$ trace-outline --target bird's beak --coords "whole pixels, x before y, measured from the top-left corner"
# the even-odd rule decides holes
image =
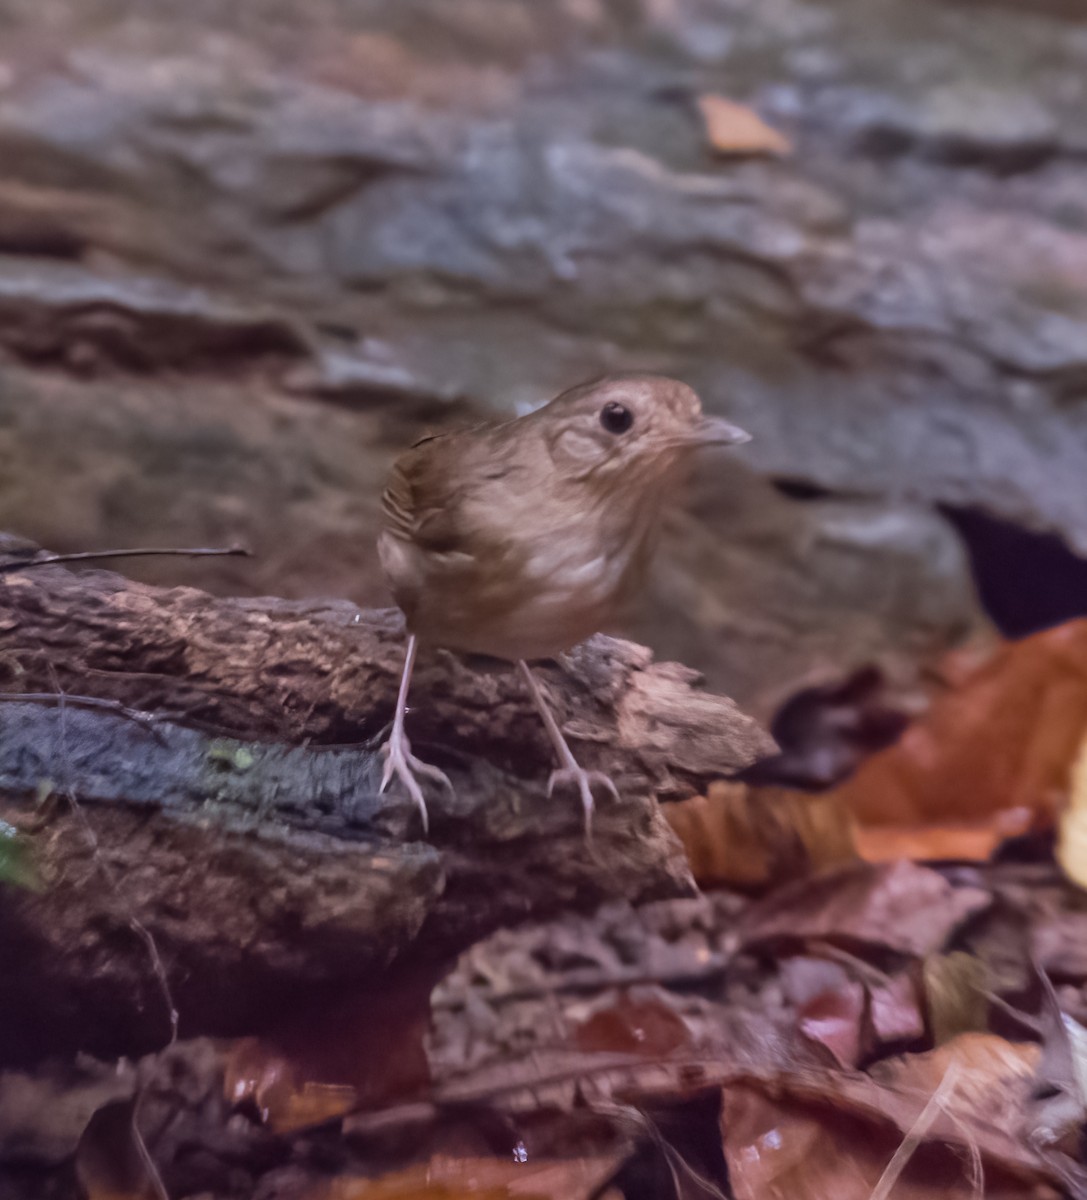
[[[751,435],[742,429],[722,418],[715,416],[704,416],[694,432],[695,439],[698,445],[739,445],[751,441]]]

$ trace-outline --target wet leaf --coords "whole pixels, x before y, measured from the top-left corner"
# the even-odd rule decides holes
[[[821,1106],[771,1098],[755,1088],[731,1087],[725,1090],[723,1109],[724,1142],[730,1182],[738,1200],[867,1200],[895,1149],[895,1134],[881,1129],[877,1138],[862,1119]],[[950,1161],[936,1187],[925,1188],[910,1179],[896,1194],[897,1200],[936,1200],[962,1179]]]
[[[306,1194],[303,1200],[559,1200],[586,1200],[598,1194],[620,1166],[621,1156],[611,1155],[532,1161],[521,1161],[516,1153],[512,1159],[434,1157],[427,1163],[375,1179],[337,1178]]]
[[[277,1132],[290,1132],[349,1113],[358,1103],[357,1089],[347,1084],[328,1083],[301,1078],[299,1066],[294,1058],[275,1044],[256,1038],[245,1038],[235,1043],[227,1062],[225,1081],[227,1095],[235,1104],[251,1099],[265,1124]]]
[[[784,156],[791,152],[793,146],[785,136],[770,126],[749,107],[732,101],[721,95],[709,93],[697,98],[709,145],[718,154],[733,156],[754,156],[759,155]]]
[[[582,1051],[638,1054],[651,1058],[660,1058],[693,1043],[691,1031],[681,1016],[661,999],[646,997],[634,998],[624,992],[615,1003],[596,1012],[578,1027],[575,1034],[575,1042]]]
[[[371,1106],[413,1094],[430,1078],[424,1041],[429,1022],[429,1002],[435,968],[383,983],[379,991],[370,989],[315,1001],[306,1010],[293,1014],[261,1037],[244,1038],[235,1044],[227,1060],[224,1083],[226,1097],[232,1104],[252,1103],[271,1130],[288,1132],[338,1117],[357,1107]]]

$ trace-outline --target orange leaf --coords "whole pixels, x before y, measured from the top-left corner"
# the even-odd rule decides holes
[[[957,858],[963,849],[979,854],[989,850],[986,825],[994,839],[1022,830],[1027,822],[1044,829],[1052,824],[1058,802],[1067,789],[1070,766],[1087,722],[1087,619],[1080,619],[1001,647],[952,691],[935,700],[926,715],[909,729],[895,746],[872,757],[837,792],[863,826],[928,827],[928,837],[938,837],[933,826],[958,826],[962,839],[949,855]],[[978,836],[971,848],[968,828]],[[950,840],[939,856],[947,856]]]
[[[545,1159],[523,1162],[504,1159],[435,1157],[430,1162],[375,1179],[339,1178],[321,1186],[306,1196],[305,1200],[551,1200],[557,1196],[565,1200],[585,1200],[596,1195],[616,1171],[622,1155],[597,1155],[570,1159]]]
[[[713,150],[722,155],[739,156],[771,155],[782,156],[791,153],[792,145],[786,137],[763,121],[752,109],[716,94],[704,94],[697,99],[709,144]]]
[[[998,812],[988,821],[910,825],[880,825],[858,826],[854,828],[854,840],[859,856],[869,862],[888,862],[903,858],[926,860],[967,860],[986,861],[1002,841],[1029,831],[1032,813],[1021,809]]]
[[[855,859],[849,814],[838,797],[815,796],[774,788],[752,788],[740,783],[713,783],[705,795],[665,806],[664,813],[686,849],[694,877],[701,886],[761,887]]]

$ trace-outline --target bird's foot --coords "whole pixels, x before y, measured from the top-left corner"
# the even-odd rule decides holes
[[[422,776],[448,788],[450,793],[454,794],[453,786],[447,775],[438,768],[420,760],[412,754],[410,742],[404,732],[395,730],[381,750],[385,763],[379,793],[384,792],[394,776],[403,784],[410,797],[417,806],[421,816],[424,833],[428,831],[428,812],[423,794],[416,775]]]
[[[609,776],[599,771],[588,771],[575,764],[554,770],[551,774],[548,785],[548,796],[551,796],[556,786],[572,783],[577,789],[583,806],[586,836],[591,839],[594,802],[592,791],[593,784],[598,784],[610,793],[617,802],[619,798],[618,791]]]

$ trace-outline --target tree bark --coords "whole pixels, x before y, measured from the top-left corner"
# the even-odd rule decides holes
[[[699,691],[697,673],[675,664],[657,664],[639,645],[600,636],[537,671],[582,765],[610,773],[621,800],[600,796],[591,842],[585,839],[577,796],[545,792],[551,761],[545,733],[514,669],[486,660],[468,662],[443,652],[422,656],[413,682],[408,726],[417,754],[448,772],[455,789],[427,788],[431,830],[424,836],[418,811],[396,785],[379,795],[381,733],[391,719],[403,652],[402,618],[394,611],[361,611],[347,602],[218,599],[189,588],[156,589],[105,571],[26,565],[33,552],[12,542],[0,546],[0,688],[44,698],[0,703],[0,816],[27,832],[42,885],[37,892],[6,888],[0,906],[0,1057],[12,1061],[78,1048],[101,1054],[139,1053],[165,1041],[170,1029],[161,986],[164,973],[187,1034],[252,1031],[300,998],[356,981],[374,987],[390,973],[441,963],[502,924],[616,897],[643,898],[682,894],[694,885],[656,802],[688,793],[716,775],[733,773],[773,747],[767,735],[727,699]],[[144,931],[154,939],[164,971],[155,973]]]

